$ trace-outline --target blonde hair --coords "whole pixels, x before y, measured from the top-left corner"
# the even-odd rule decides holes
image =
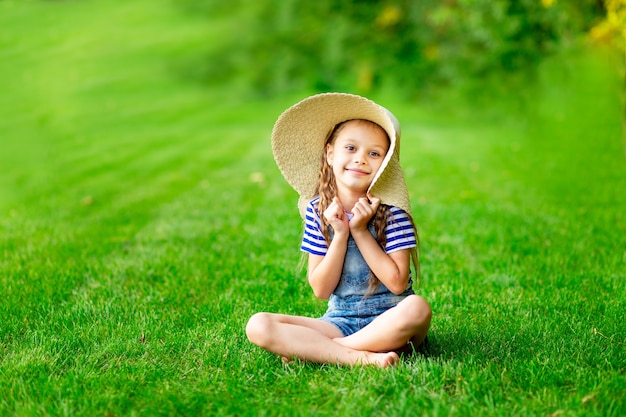
[[[371,121],[362,119],[352,119],[337,124],[329,133],[326,139],[324,147],[324,151],[321,155],[319,176],[315,191],[315,195],[319,196],[319,200],[316,207],[318,212],[321,223],[321,231],[328,245],[330,245],[331,238],[330,233],[330,226],[323,214],[337,194],[336,180],[332,168],[328,162],[326,154],[326,147],[333,144],[338,135],[349,122],[357,122],[366,124],[381,130],[389,140],[388,136],[383,128],[377,124]],[[374,227],[377,242],[384,251],[386,244],[386,235],[385,230],[389,221],[391,212],[389,206],[381,203],[370,222]],[[420,282],[419,245],[419,238],[418,233],[411,215],[407,213],[415,234],[417,246],[410,249],[411,261],[415,270],[418,287]],[[371,294],[378,288],[380,281],[370,269],[370,277],[367,294]]]

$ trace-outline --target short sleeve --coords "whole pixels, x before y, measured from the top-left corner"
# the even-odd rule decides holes
[[[325,256],[328,250],[328,245],[321,231],[321,221],[314,204],[320,199],[317,198],[308,203],[306,210],[304,232],[301,247],[301,251],[316,255]]]
[[[415,231],[414,226],[409,216],[405,211],[398,207],[390,206],[391,215],[387,222],[386,233],[386,244],[385,248],[386,254],[405,249],[409,249],[417,246]]]

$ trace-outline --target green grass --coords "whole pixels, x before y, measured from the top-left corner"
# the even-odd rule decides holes
[[[473,102],[456,99],[410,104],[383,93],[374,97],[396,112],[403,125],[402,159],[422,240],[423,294],[434,306],[430,354],[406,359],[397,369],[343,368],[305,364],[282,365],[280,359],[249,344],[243,331],[248,316],[260,310],[307,315],[321,315],[326,303],[315,299],[298,267],[300,228],[295,195],[280,175],[270,154],[269,135],[277,114],[308,92],[260,101],[222,87],[208,86],[197,74],[203,51],[228,33],[223,25],[164,1],[0,2],[0,385],[0,415],[541,415],[623,415],[626,411],[626,335],[626,166],[617,78],[606,55],[581,51],[544,64],[538,82],[492,100],[477,96]]]

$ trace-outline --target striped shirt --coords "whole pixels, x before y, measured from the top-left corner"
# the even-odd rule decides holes
[[[400,208],[395,206],[389,206],[390,214],[385,231],[386,235],[386,241],[385,252],[390,253],[401,250],[416,247],[416,238],[414,229],[408,214]],[[304,233],[301,247],[301,251],[316,255],[324,256],[327,252],[328,246],[324,237],[321,231],[321,222],[319,214],[315,206],[319,200],[319,197],[312,200],[307,206],[306,212]]]

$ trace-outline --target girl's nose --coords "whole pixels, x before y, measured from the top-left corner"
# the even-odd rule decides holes
[[[355,156],[354,162],[358,164],[364,164],[366,163],[366,159],[364,155],[363,154],[357,153]]]

